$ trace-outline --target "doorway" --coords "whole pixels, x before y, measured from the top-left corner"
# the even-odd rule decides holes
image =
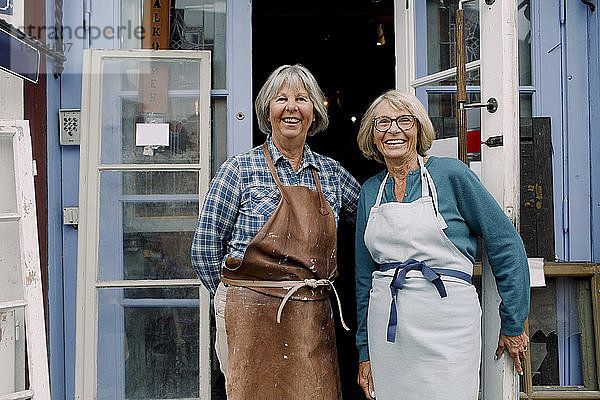
[[[282,64],[303,64],[314,74],[327,98],[330,124],[326,131],[308,138],[307,142],[312,150],[337,160],[361,183],[383,169],[383,165],[364,159],[358,148],[356,140],[361,119],[368,106],[378,95],[395,86],[394,8],[392,0],[332,0],[328,1],[310,0],[288,4],[272,0],[253,1],[252,10],[252,38],[253,100],[271,72]],[[345,319],[352,330],[348,332],[343,330],[336,315],[336,330],[341,379],[344,399],[364,399],[364,394],[356,382],[358,367],[358,356],[355,345],[356,322],[354,286],[354,226],[341,220],[338,231],[338,266],[341,274],[335,283],[341,298]],[[259,145],[266,139],[255,122],[253,132],[253,146]]]

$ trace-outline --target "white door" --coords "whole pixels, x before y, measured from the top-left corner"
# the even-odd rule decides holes
[[[33,181],[34,171],[30,135],[28,121],[0,121],[0,185],[2,192],[0,199],[0,387],[0,399],[50,399],[46,341],[37,230],[34,185]]]
[[[515,0],[488,0],[468,1],[450,0],[440,1],[396,0],[397,50],[397,88],[413,91],[427,107],[436,129],[444,137],[456,137],[456,96],[455,25],[454,14],[460,3],[465,10],[465,32],[467,71],[467,102],[476,102],[494,97],[499,103],[499,109],[493,114],[484,109],[469,110],[467,114],[467,128],[481,133],[481,142],[492,136],[503,136],[503,146],[490,148],[483,146],[478,152],[482,163],[475,168],[486,187],[513,221],[518,225],[519,165],[518,129],[519,103],[518,43],[517,26],[518,8]],[[500,322],[498,314],[499,298],[489,264],[484,256],[482,284],[483,331],[481,381],[482,395],[486,400],[499,399],[517,399],[519,395],[517,375],[507,354],[497,361],[492,358],[497,345]],[[451,146],[456,146],[457,141],[451,141]]]
[[[210,179],[210,51],[86,50],[84,55],[82,99],[82,133],[80,168],[80,215],[78,247],[77,340],[75,392],[77,399],[119,399],[134,398],[207,399],[210,393],[209,324],[210,295],[201,285],[191,266],[189,253],[197,220],[199,205]]]

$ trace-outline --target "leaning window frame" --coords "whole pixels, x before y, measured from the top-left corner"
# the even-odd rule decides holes
[[[600,347],[600,263],[576,262],[544,262],[544,275],[546,279],[566,277],[571,278],[586,278],[590,279],[590,283],[592,299],[592,319],[594,336],[595,352],[596,374],[598,387],[600,388],[600,353],[598,350]],[[544,386],[545,390],[536,390],[532,383],[531,358],[531,353],[527,351],[526,356],[524,372],[524,387],[521,388],[520,395],[520,399],[534,399],[545,400],[568,399],[578,400],[581,399],[600,399],[600,390],[573,390],[569,387],[553,386]],[[474,277],[481,277],[482,268],[480,264],[475,264],[473,274]],[[526,331],[529,335],[529,327],[526,321]]]

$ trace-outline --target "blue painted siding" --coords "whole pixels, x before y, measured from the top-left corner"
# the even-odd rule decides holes
[[[588,52],[589,92],[589,113],[590,119],[589,123],[590,141],[590,158],[591,164],[590,168],[591,196],[591,221],[592,261],[596,262],[600,262],[600,78],[600,36],[600,13],[598,9],[593,13],[588,9],[587,13],[589,38],[588,43],[589,48]]]
[[[51,390],[51,399],[65,399],[65,369],[64,322],[62,240],[62,202],[61,185],[62,181],[61,160],[61,149],[59,144],[58,119],[58,111],[60,104],[60,79],[53,78],[52,63],[47,61],[47,130],[46,134],[47,156],[47,179],[48,191],[47,195],[48,207],[48,312],[49,362]],[[54,4],[46,3],[46,26],[54,26]]]
[[[563,111],[563,116],[566,120],[566,133],[565,150],[566,155],[564,189],[567,193],[569,200],[568,214],[567,251],[564,257],[571,261],[591,261],[590,170],[590,153],[588,78],[587,32],[587,16],[588,6],[580,2],[566,2],[566,24],[564,28],[566,44],[563,48],[563,58],[566,54],[566,73],[562,77],[567,106]]]

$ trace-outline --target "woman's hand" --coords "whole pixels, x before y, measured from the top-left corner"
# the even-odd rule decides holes
[[[500,358],[504,350],[506,349],[513,360],[515,368],[520,375],[523,375],[523,369],[521,364],[521,360],[525,360],[525,355],[529,341],[528,336],[524,333],[517,336],[507,336],[500,333],[499,337],[498,346],[496,353],[496,358]]]
[[[375,396],[373,381],[371,371],[370,361],[364,361],[359,364],[359,369],[357,382],[364,392],[367,399],[372,400],[376,397]]]

